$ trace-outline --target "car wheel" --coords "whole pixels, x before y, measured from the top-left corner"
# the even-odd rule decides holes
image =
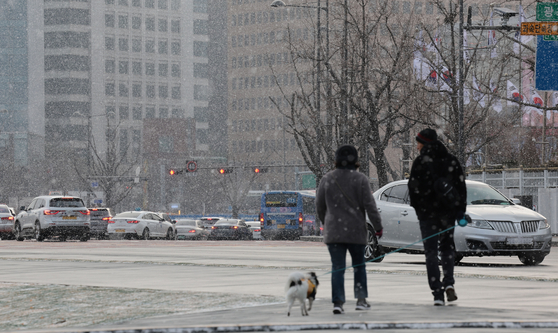
[[[367,243],[365,247],[365,260],[368,261],[373,259],[378,257],[378,259],[371,261],[378,263],[384,260],[383,253],[384,255],[381,245],[379,245],[377,237],[376,237],[374,228],[369,224],[367,222]]]
[[[167,240],[171,240],[175,239],[173,235],[173,233],[172,228],[169,228],[167,232],[166,240],[167,238]]]
[[[544,259],[546,255],[545,253],[539,252],[534,252],[532,253],[523,253],[519,255],[518,256],[519,260],[525,265],[530,266],[535,266],[541,263]]]
[[[142,239],[145,240],[149,240],[150,238],[149,229],[147,228],[146,227],[143,231],[142,235]]]
[[[65,235],[61,236],[59,236],[59,241],[62,242],[66,242],[67,240],[67,236]]]
[[[90,238],[90,234],[88,233],[84,234],[83,233],[82,238],[81,236],[79,240],[82,242],[87,242]]]
[[[40,242],[44,240],[44,236],[40,226],[40,223],[38,222],[35,223],[34,236],[35,240],[36,240]]]
[[[21,228],[18,222],[14,226],[14,236],[17,241],[23,241],[24,239],[24,237],[22,235]]]

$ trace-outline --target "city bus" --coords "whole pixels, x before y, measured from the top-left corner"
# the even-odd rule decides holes
[[[296,239],[302,236],[322,234],[316,216],[315,199],[316,195],[314,190],[307,190],[305,191],[270,191],[262,194],[261,199],[261,209],[259,218],[261,227],[261,234],[264,239]]]

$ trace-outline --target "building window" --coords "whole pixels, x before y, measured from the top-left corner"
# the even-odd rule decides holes
[[[172,153],[173,151],[173,136],[169,136],[159,136],[159,152],[162,153]]]
[[[153,17],[148,17],[145,20],[145,24],[147,32],[148,31],[155,31],[155,18]]]
[[[199,78],[208,78],[208,64],[206,63],[194,63],[194,77]]]
[[[140,106],[134,106],[133,108],[133,112],[132,114],[133,120],[142,120],[142,107]]]
[[[119,61],[119,74],[128,74],[129,61]]]
[[[142,40],[138,38],[134,38],[133,40],[132,38],[132,51],[135,52],[141,52],[142,50]]]
[[[167,10],[168,8],[168,0],[158,0],[158,9]]]
[[[105,37],[105,46],[106,50],[114,50],[115,48],[115,38],[113,37]]]
[[[123,129],[121,129],[120,132],[120,151],[121,159],[123,162],[126,161],[126,157],[127,153],[128,145],[127,130]]]
[[[115,26],[115,15],[113,14],[105,14],[105,27],[112,28],[116,27]]]
[[[179,108],[173,108],[172,111],[172,118],[184,118],[184,110]]]
[[[159,72],[159,76],[163,77],[167,77],[168,75],[168,64],[164,63],[160,63],[158,67]]]
[[[118,3],[119,5],[124,6],[128,6],[128,0],[119,0]]]
[[[106,83],[105,86],[105,95],[108,96],[115,96],[115,84],[113,83]]]
[[[178,20],[171,20],[171,32],[174,33],[180,33],[180,21]]]
[[[119,28],[123,29],[127,29],[128,27],[128,16],[126,15],[119,15],[119,20],[118,24]]]
[[[133,16],[132,19],[132,29],[141,29],[141,17],[137,16]]]
[[[153,63],[146,63],[145,65],[146,71],[146,75],[151,75],[151,76],[155,75],[155,64]]]
[[[132,152],[133,156],[140,156],[141,152],[141,130],[137,129],[133,129],[135,130],[132,130]]]
[[[119,50],[122,51],[128,51],[128,38],[119,38]]]
[[[208,87],[206,86],[198,85],[194,85],[194,100],[208,101]]]
[[[115,1],[113,0],[105,0],[105,4],[108,5],[114,5]]]
[[[158,26],[159,32],[167,32],[168,30],[168,23],[167,19],[159,19],[158,22]]]
[[[146,88],[146,94],[147,98],[155,98],[155,85],[147,85]],[[147,113],[147,108],[146,111]]]
[[[113,60],[105,60],[105,72],[108,73],[115,73],[115,61]]]
[[[155,8],[154,1],[155,0],[145,0],[145,7],[148,8]]]
[[[146,110],[145,118],[146,118],[150,119],[155,118],[155,107],[146,107],[145,112]]]
[[[120,106],[119,109],[119,119],[122,120],[128,120],[129,118],[129,107],[127,106]]]
[[[141,76],[142,74],[142,64],[143,63],[134,61],[133,63],[132,61],[132,73],[133,75],[137,75]]]
[[[193,7],[194,5],[193,11],[196,13],[207,13],[207,0],[194,0],[193,3]]]
[[[141,7],[141,0],[132,0],[132,6],[135,7]]]
[[[142,87],[141,83],[134,83],[132,86],[132,96],[138,98],[142,97]]]
[[[129,91],[128,86],[124,83],[120,83],[119,86],[119,96],[122,97],[128,97],[129,93]]]
[[[177,87],[172,87],[171,96],[172,99],[180,100],[181,98],[181,90],[180,86],[175,86]]]
[[[158,45],[158,53],[161,54],[168,54],[168,41],[166,40],[159,40]]]
[[[159,110],[159,118],[168,118],[168,108],[164,107],[160,107]]]
[[[174,77],[179,78],[181,76],[180,65],[181,64],[172,64],[171,67],[171,76]]]
[[[171,42],[171,51],[172,55],[180,55],[181,51],[180,46],[180,41],[175,41]]]
[[[168,98],[168,86],[164,85],[160,85],[159,88],[159,98],[165,99]]]
[[[155,53],[155,41],[151,39],[147,40],[146,41],[145,48],[145,52],[148,53]]]
[[[198,41],[194,41],[194,56],[199,57],[208,57],[207,49],[208,47],[208,43],[206,42]]]
[[[206,20],[194,20],[194,28],[193,30],[194,34],[203,35],[207,35],[208,33],[208,21]]]
[[[180,8],[180,1],[182,0],[171,0],[171,10],[179,10]]]

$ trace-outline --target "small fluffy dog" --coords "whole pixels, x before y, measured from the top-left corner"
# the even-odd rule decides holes
[[[301,310],[302,316],[307,316],[312,307],[312,304],[315,299],[317,288],[319,284],[316,274],[313,271],[306,274],[299,272],[293,272],[289,277],[285,288],[288,307],[288,316],[290,316],[291,309],[295,300],[299,301],[301,305]],[[306,308],[305,299],[309,299],[309,305],[307,310]]]

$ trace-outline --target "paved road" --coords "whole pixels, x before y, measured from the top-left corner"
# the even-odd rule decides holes
[[[95,329],[143,327],[217,327],[240,324],[253,325],[265,323],[269,325],[334,323],[399,323],[474,322],[524,321],[535,322],[556,320],[558,312],[558,251],[552,252],[541,265],[533,267],[523,266],[516,257],[465,258],[462,265],[456,267],[458,299],[457,305],[436,309],[431,305],[432,297],[427,287],[423,255],[390,254],[382,263],[368,263],[370,300],[374,310],[365,314],[352,311],[352,301],[347,303],[347,314],[341,318],[331,316],[329,261],[327,250],[323,244],[314,242],[264,241],[239,242],[153,241],[94,241],[86,242],[26,242],[0,241],[0,283],[24,283],[40,285],[64,285],[80,287],[127,288],[165,292],[183,292],[214,295],[265,296],[269,302],[283,297],[285,279],[292,270],[316,271],[321,281],[316,304],[309,317],[303,318],[296,312],[289,319],[284,314],[284,304],[268,305],[244,311],[226,310],[215,312],[129,320],[118,323],[87,326]],[[346,289],[349,297],[352,289],[352,275],[348,273]]]

